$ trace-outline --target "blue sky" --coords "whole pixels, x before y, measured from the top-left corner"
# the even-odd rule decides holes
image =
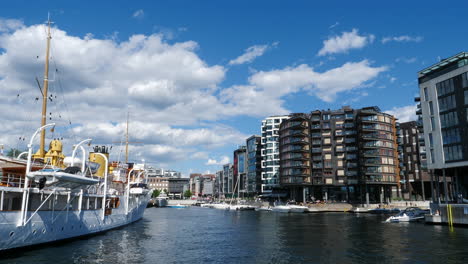
[[[34,107],[15,100],[19,90],[22,96],[38,96],[33,77],[42,75],[41,61],[30,59],[43,48],[43,39],[29,38],[41,30],[34,27],[44,22],[49,11],[55,24],[55,64],[65,71],[61,77],[62,87],[55,83],[57,92],[64,87],[67,100],[57,104],[57,110],[65,105],[73,112],[68,114],[76,127],[68,129],[75,140],[93,136],[96,143],[106,144],[121,138],[127,103],[134,120],[133,133],[135,140],[144,143],[132,148],[136,161],[143,158],[155,165],[183,171],[186,175],[191,172],[215,172],[223,161],[232,160],[232,152],[247,136],[260,133],[260,121],[268,115],[340,107],[347,104],[356,108],[375,105],[398,116],[403,122],[414,117],[414,97],[418,92],[416,77],[418,71],[444,58],[465,50],[468,36],[464,21],[468,3],[459,0],[442,5],[437,1],[325,1],[58,1],[8,1],[0,8],[0,88],[4,90],[0,107],[5,110],[1,121],[12,123],[1,131],[0,143],[18,147],[17,136],[34,130]],[[23,108],[24,118],[12,111]],[[82,57],[89,58],[90,67]],[[94,104],[102,105],[91,111]]]

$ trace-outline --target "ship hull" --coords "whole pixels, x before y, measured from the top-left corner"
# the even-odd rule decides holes
[[[93,210],[69,211],[39,211],[33,215],[34,212],[28,212],[28,219],[32,215],[31,219],[25,226],[18,226],[18,219],[20,219],[21,211],[0,211],[0,251],[16,249],[23,247],[27,247],[85,236],[96,234],[127,225],[141,219],[147,204],[150,198],[150,194],[142,194],[140,195],[131,195],[128,214],[125,213],[125,206],[121,205],[117,208],[115,208],[102,219],[103,209]],[[125,196],[120,196],[120,200],[124,200]]]

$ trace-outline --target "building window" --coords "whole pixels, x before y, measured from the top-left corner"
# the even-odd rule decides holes
[[[440,98],[439,99],[439,110],[440,112],[452,109],[456,107],[455,95],[451,95],[446,97]]]
[[[458,128],[452,128],[454,129],[443,130],[442,133],[443,144],[445,145],[448,144],[459,143],[461,140],[459,130]]]
[[[464,103],[465,105],[468,104],[468,90],[465,90],[464,93]]]
[[[434,115],[433,102],[431,101],[430,100],[429,105],[430,115]]]
[[[429,147],[433,147],[433,137],[432,133],[429,133]]]
[[[432,149],[430,149],[430,163],[434,163],[434,150]]]
[[[466,72],[462,74],[462,86],[465,87],[463,88],[468,87],[468,73]]]
[[[462,153],[462,149],[461,145],[454,145],[456,146],[452,146],[444,147],[444,153],[445,159],[446,161],[461,160],[463,157]]]
[[[444,114],[441,114],[440,117],[441,123],[441,127],[444,128],[452,126],[458,125],[458,117],[456,112],[455,111]]]
[[[330,115],[328,114],[324,114],[322,117],[323,120],[330,120]]]
[[[435,124],[434,117],[431,117],[430,119],[432,132],[433,131],[435,130]]]
[[[424,100],[427,101],[428,101],[429,97],[428,99],[428,90],[426,86],[423,90],[424,92]]]
[[[436,84],[436,86],[437,92],[439,97],[449,93],[455,92],[454,91],[453,79],[449,79],[447,80],[446,80]]]

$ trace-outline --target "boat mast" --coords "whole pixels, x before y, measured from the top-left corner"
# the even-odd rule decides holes
[[[46,50],[45,65],[43,85],[43,97],[42,110],[41,123],[41,127],[45,125],[46,125],[47,102],[48,96],[47,97],[48,92],[48,88],[49,80],[48,82],[49,68],[49,62],[50,42],[51,36],[50,31],[50,27],[51,23],[50,18],[48,18],[47,25],[48,25]],[[40,142],[40,146],[39,151],[35,154],[42,159],[45,155],[45,129],[41,131]]]
[[[129,112],[127,112],[127,116],[126,129],[126,148],[125,163],[128,164],[128,152],[129,136],[128,130],[129,128]]]

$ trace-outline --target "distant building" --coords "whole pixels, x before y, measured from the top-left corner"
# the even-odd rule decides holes
[[[231,163],[223,165],[223,179],[222,183],[223,185],[222,190],[223,188],[223,193],[225,196],[232,195],[233,191],[233,167]]]
[[[399,143],[401,147],[400,151],[401,159],[400,167],[401,169],[401,186],[402,194],[405,199],[418,200],[425,200],[426,196],[431,197],[430,177],[427,170],[427,164],[425,147],[423,134],[420,134],[418,128],[418,123],[415,121],[411,121],[399,124],[400,134],[399,132],[400,139]]]
[[[204,174],[204,175],[197,173],[193,173],[191,174],[190,175],[190,180],[189,187],[190,185],[190,190],[194,196],[204,196],[213,195],[213,190],[215,175],[213,174]]]
[[[261,193],[271,193],[273,189],[279,187],[279,151],[278,134],[280,125],[283,121],[288,119],[290,117],[285,115],[286,116],[274,116],[268,117],[262,121],[261,128],[261,153],[262,161],[261,166],[262,170],[261,175],[262,182],[261,187]]]
[[[150,177],[164,177],[181,178],[181,172],[176,171],[172,170],[165,170],[167,169],[149,167],[149,168],[145,169],[147,170],[147,175]]]
[[[215,177],[214,196],[217,197],[224,197],[223,186],[223,182],[224,178],[223,174],[223,170],[220,170],[215,173],[216,176]]]
[[[281,167],[281,185],[289,188],[291,198],[300,201],[313,197],[320,200],[368,202],[381,202],[388,201],[394,195],[398,194],[399,174],[399,168],[396,122],[394,117],[386,113],[382,113],[378,107],[368,107],[356,110],[349,107],[343,107],[343,109],[314,111],[309,114],[292,114],[290,119],[283,121],[280,128],[279,136]]]
[[[246,152],[246,148],[245,146],[241,146],[236,150],[234,151],[233,168],[233,177],[234,187],[233,192],[238,195],[242,192],[245,196],[246,191],[247,162]]]
[[[170,177],[172,178],[168,178],[168,196],[172,198],[176,198],[180,199],[183,198],[184,188],[184,186],[188,184],[190,180],[189,178],[180,178]]]
[[[262,169],[261,164],[262,160],[261,151],[261,137],[259,136],[253,135],[246,140],[247,154],[247,178],[246,185],[247,183],[246,189],[247,193],[252,195],[261,193],[261,180],[262,174],[261,176]]]

